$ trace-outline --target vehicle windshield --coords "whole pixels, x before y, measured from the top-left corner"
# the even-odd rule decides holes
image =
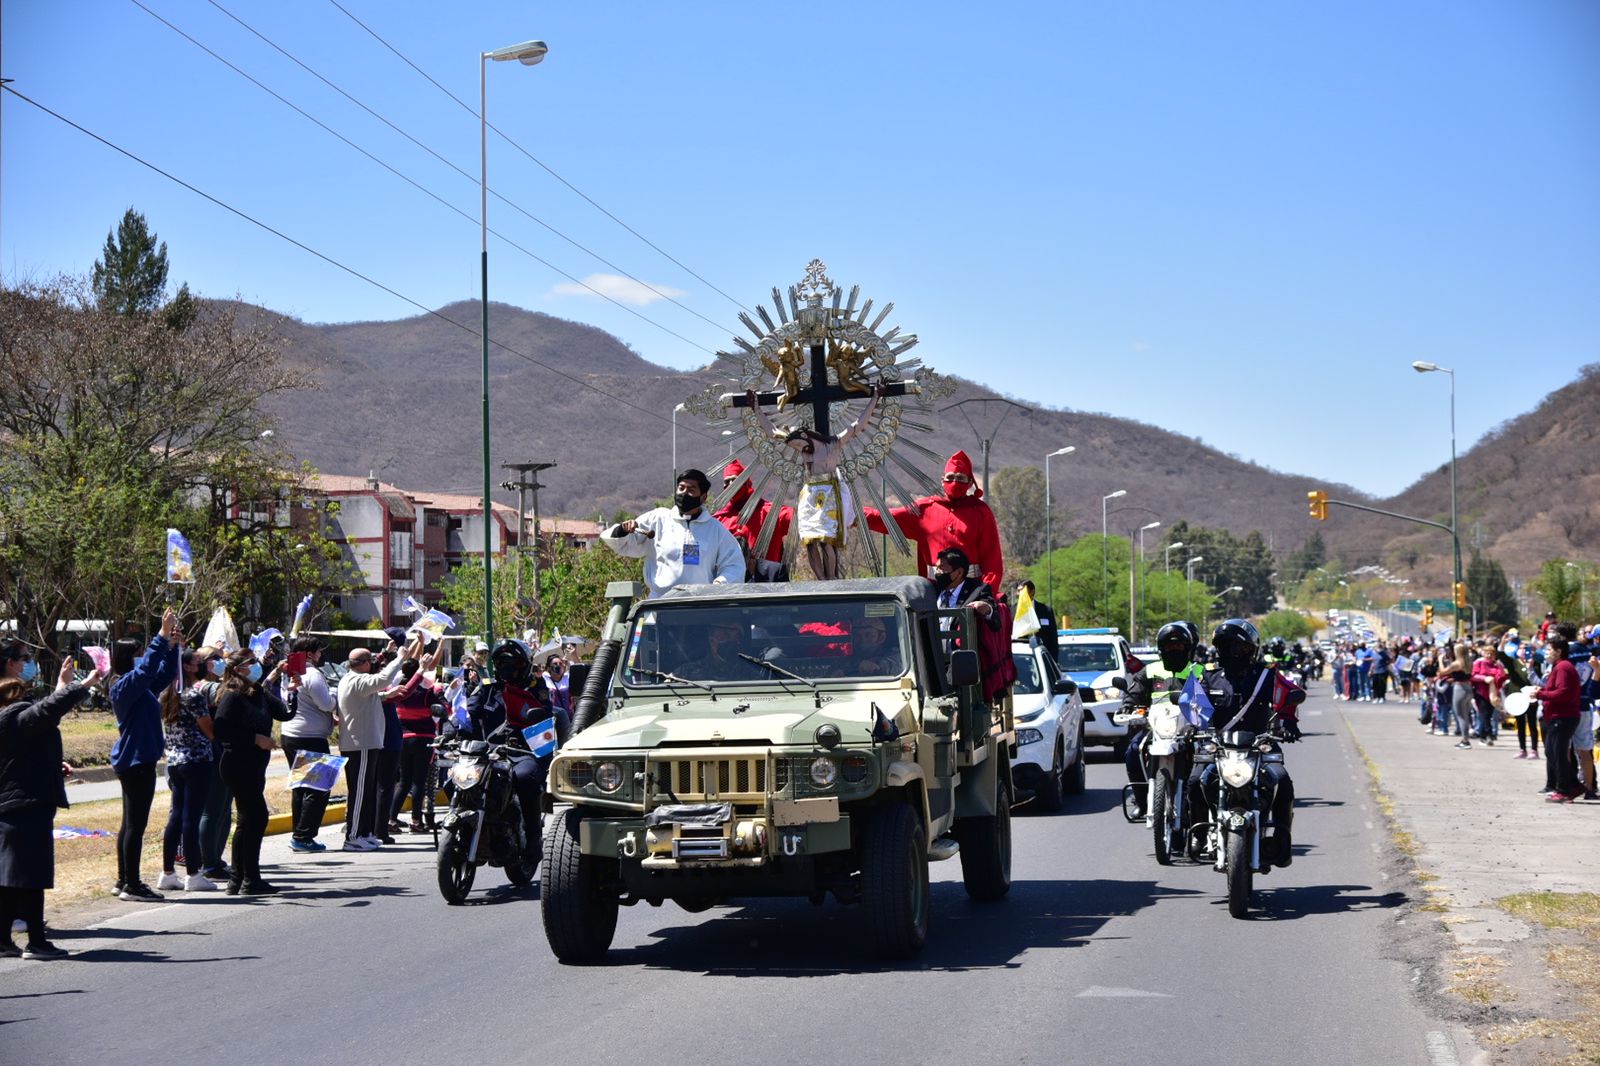
[[[710,684],[760,682],[792,686],[799,679],[894,678],[904,674],[908,661],[897,601],[886,599],[848,599],[782,600],[763,598],[746,605],[684,603],[640,610],[633,621],[622,678],[625,685],[697,688]]]
[[[1063,673],[1103,672],[1115,670],[1118,666],[1114,651],[1114,645],[1110,643],[1064,643],[1059,648],[1058,663]]]
[[[1039,694],[1044,691],[1044,680],[1041,675],[1040,664],[1033,652],[1029,651],[1017,651],[1013,653],[1013,660],[1017,675],[1013,690],[1016,695],[1028,695]]]

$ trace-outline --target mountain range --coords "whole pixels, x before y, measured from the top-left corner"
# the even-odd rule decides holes
[[[1314,477],[1271,470],[1144,421],[1030,404],[1031,412],[981,404],[920,419],[934,427],[916,440],[941,456],[964,448],[982,473],[980,432],[991,436],[990,469],[1043,464],[1045,454],[1070,443],[1077,451],[1051,463],[1053,497],[1068,513],[1057,525],[1057,543],[1099,528],[1101,496],[1126,489],[1110,528],[1124,534],[1154,517],[1247,532],[1258,529],[1281,556],[1321,531],[1330,553],[1349,565],[1380,562],[1442,596],[1449,587],[1449,541],[1441,532],[1335,506],[1324,524],[1308,517],[1307,490],[1325,488],[1333,498],[1448,522],[1449,463],[1386,500]],[[284,361],[313,375],[321,387],[272,400],[282,445],[326,473],[367,475],[414,490],[479,494],[481,483],[479,304],[469,301],[401,320],[314,325],[263,310],[284,341]],[[718,379],[711,368],[684,373],[651,363],[618,339],[594,327],[491,302],[491,398],[495,484],[509,477],[499,463],[535,461],[558,464],[542,474],[541,512],[581,518],[636,512],[671,494],[674,407]],[[1458,458],[1458,494],[1465,553],[1477,543],[1516,577],[1531,578],[1546,557],[1600,558],[1600,467],[1586,462],[1600,442],[1600,364],[1594,364],[1534,410],[1501,425]],[[679,467],[698,466],[713,474],[727,455],[726,441],[691,414],[679,413],[676,434]],[[955,392],[939,408],[965,399],[1002,398],[979,383],[954,378]]]

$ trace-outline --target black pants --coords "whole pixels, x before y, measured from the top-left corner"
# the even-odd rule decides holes
[[[147,829],[156,783],[156,768],[153,763],[137,765],[116,773],[121,784],[122,816],[117,839],[118,872],[117,883],[123,886],[136,886],[142,883],[139,867],[144,835]]]
[[[1560,718],[1545,718],[1544,723],[1547,767],[1546,771],[1547,785],[1553,791],[1574,796],[1580,794],[1582,790],[1578,782],[1576,758],[1573,750],[1573,742],[1579,720],[1575,717]]]
[[[200,824],[210,786],[216,772],[210,760],[200,762],[187,762],[169,766],[168,777],[171,804],[163,838],[163,871],[174,871],[177,852],[181,841],[186,872],[191,875],[201,871],[202,855],[200,840]]]
[[[200,853],[203,873],[221,873],[225,867],[225,852],[232,824],[232,791],[222,776],[220,759],[212,761],[212,776],[199,826]]]
[[[43,915],[45,889],[39,888],[24,888],[0,887],[0,940],[10,940],[12,923],[19,920],[26,922],[29,941],[36,943],[45,939]]]
[[[1376,700],[1385,699],[1388,680],[1388,673],[1375,670],[1371,674],[1372,698]]]
[[[409,796],[412,800],[411,821],[415,824],[420,824],[425,806],[425,798],[429,783],[429,769],[432,752],[431,745],[433,737],[407,737],[400,755],[399,782],[391,808],[391,818],[398,819],[405,799]]]
[[[401,763],[402,749],[391,750],[383,749],[378,754],[377,764],[378,776],[377,790],[379,815],[377,828],[379,837],[387,834],[392,809],[396,802],[396,790]]]
[[[1534,756],[1539,754],[1539,742],[1534,713],[1530,711],[1514,718],[1516,733],[1520,750],[1525,751],[1529,750],[1529,743],[1531,740],[1531,749]]]
[[[518,799],[523,818],[525,837],[529,850],[538,850],[542,844],[540,827],[542,818],[539,806],[549,761],[548,757],[542,759],[527,755],[513,758],[511,762],[512,785]]]
[[[268,820],[268,810],[264,795],[266,770],[271,753],[258,749],[244,751],[226,750],[221,759],[222,777],[232,792],[237,815],[232,844],[232,883],[248,883],[261,880],[259,859],[261,846]]]
[[[345,828],[347,839],[375,836],[378,814],[378,764],[382,749],[355,749],[347,751],[341,749],[341,754],[348,759],[345,769],[348,795]]]
[[[329,793],[318,789],[301,787],[291,789],[292,838],[305,844],[314,841],[323,819],[329,799]],[[294,765],[297,752],[304,751],[325,754],[331,753],[326,738],[295,737],[283,736],[281,740],[282,749],[290,767]]]

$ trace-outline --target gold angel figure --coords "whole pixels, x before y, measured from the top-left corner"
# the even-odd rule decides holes
[[[852,392],[865,394],[871,391],[871,384],[864,375],[863,369],[868,353],[859,346],[846,342],[838,342],[830,339],[826,365],[834,371],[837,382],[840,386]]]
[[[799,373],[805,358],[803,347],[797,343],[788,343],[778,348],[776,360],[765,356],[761,356],[761,363],[769,372],[775,375],[774,387],[782,387],[783,393],[777,406],[780,411],[796,398],[800,390]]]

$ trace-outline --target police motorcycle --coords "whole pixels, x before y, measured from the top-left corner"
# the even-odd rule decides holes
[[[1186,848],[1190,820],[1188,786],[1195,755],[1195,725],[1181,711],[1178,673],[1187,672],[1198,644],[1198,632],[1188,622],[1175,622],[1164,626],[1157,636],[1157,647],[1171,676],[1144,679],[1151,700],[1147,714],[1118,713],[1112,720],[1140,730],[1139,755],[1144,771],[1146,792],[1142,819],[1137,816],[1134,792],[1141,787],[1135,783],[1124,786],[1124,812],[1130,821],[1142,821],[1152,832],[1157,863],[1170,866],[1175,851],[1180,852]],[[1127,692],[1130,683],[1119,677],[1112,684]]]
[[[1201,855],[1211,854],[1215,871],[1225,874],[1230,916],[1243,919],[1248,914],[1255,873],[1269,873],[1274,861],[1263,855],[1262,840],[1265,830],[1276,828],[1271,807],[1272,782],[1264,779],[1272,766],[1285,762],[1279,745],[1293,740],[1283,733],[1280,723],[1274,722],[1271,732],[1259,735],[1247,730],[1212,731],[1201,742],[1202,749],[1213,758],[1218,792],[1217,804],[1206,821],[1192,829]]]
[[[438,886],[442,897],[451,905],[462,904],[470,891],[479,865],[503,867],[509,881],[520,887],[533,883],[540,857],[540,842],[526,840],[520,803],[511,782],[511,759],[530,750],[520,733],[502,728],[483,740],[457,735],[435,741],[442,772],[451,793],[450,805],[441,822],[437,859]]]

